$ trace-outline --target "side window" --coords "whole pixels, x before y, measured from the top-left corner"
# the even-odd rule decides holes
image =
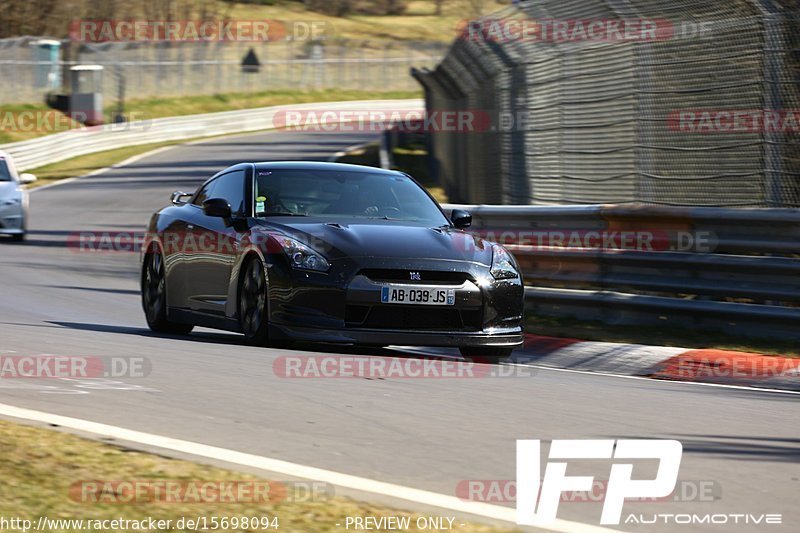
[[[6,166],[6,161],[2,158],[0,158],[0,182],[5,182],[12,181],[11,173],[7,165]]]
[[[232,214],[235,216],[242,216],[245,212],[245,170],[238,170],[222,175],[213,182],[213,187],[209,197],[212,198],[221,198],[227,200],[231,207]]]
[[[211,191],[217,183],[218,179],[216,179],[206,184],[196,193],[195,197],[192,202],[193,205],[200,206],[207,200],[214,197],[211,195]]]

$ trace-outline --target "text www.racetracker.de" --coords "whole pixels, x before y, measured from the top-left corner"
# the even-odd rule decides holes
[[[276,530],[281,526],[278,518],[274,516],[263,515],[255,516],[209,516],[183,517],[175,519],[158,519],[151,517],[136,519],[117,518],[97,519],[82,519],[50,518],[46,516],[41,516],[34,520],[17,517],[0,517],[0,530],[7,531],[50,531],[59,530],[82,531],[154,531],[183,530],[206,531],[237,529],[241,528],[252,530]]]

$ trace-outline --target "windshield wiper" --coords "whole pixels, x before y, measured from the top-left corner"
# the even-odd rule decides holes
[[[383,216],[379,217],[365,217],[371,220],[375,220],[396,221],[404,221],[413,222],[413,220],[411,219],[399,218],[393,218],[386,216]]]
[[[260,217],[258,218],[265,217],[283,216],[298,217],[306,217],[310,216],[305,214],[291,213],[286,212],[288,213],[278,212],[280,213],[263,213],[257,216]]]

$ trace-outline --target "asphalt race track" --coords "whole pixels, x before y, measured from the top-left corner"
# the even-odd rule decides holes
[[[537,369],[533,375],[486,379],[285,379],[275,375],[272,364],[277,357],[294,353],[363,353],[343,348],[305,346],[295,350],[260,349],[244,345],[237,335],[200,330],[185,338],[154,336],[147,331],[138,294],[138,253],[87,253],[67,246],[70,236],[82,231],[142,231],[151,213],[168,203],[172,190],[190,191],[220,168],[246,160],[327,159],[335,152],[365,139],[355,135],[282,133],[275,132],[218,139],[173,148],[103,174],[32,193],[29,242],[19,245],[0,241],[2,292],[0,299],[0,354],[23,355],[41,354],[146,357],[152,369],[147,377],[96,381],[0,379],[0,403],[13,405],[251,453],[453,496],[463,480],[513,480],[516,439],[679,439],[685,448],[679,479],[714,484],[718,498],[714,501],[627,503],[622,515],[675,513],[750,514],[783,513],[783,525],[760,526],[767,531],[800,531],[800,397],[795,395]],[[590,503],[561,504],[558,518],[599,525],[600,507]],[[619,526],[623,530],[755,530],[755,525],[734,527],[728,526]],[[609,461],[598,461],[588,473],[607,480]]]

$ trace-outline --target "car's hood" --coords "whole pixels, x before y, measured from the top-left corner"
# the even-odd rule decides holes
[[[430,259],[474,262],[490,266],[492,259],[492,245],[478,237],[454,228],[439,229],[397,221],[353,219],[346,221],[330,221],[317,218],[289,218],[275,217],[261,220],[262,232],[272,228],[293,237],[310,246],[330,259],[345,257],[365,257],[413,259]]]
[[[18,183],[11,181],[0,181],[0,200],[9,199],[19,197],[20,193],[18,190]]]

